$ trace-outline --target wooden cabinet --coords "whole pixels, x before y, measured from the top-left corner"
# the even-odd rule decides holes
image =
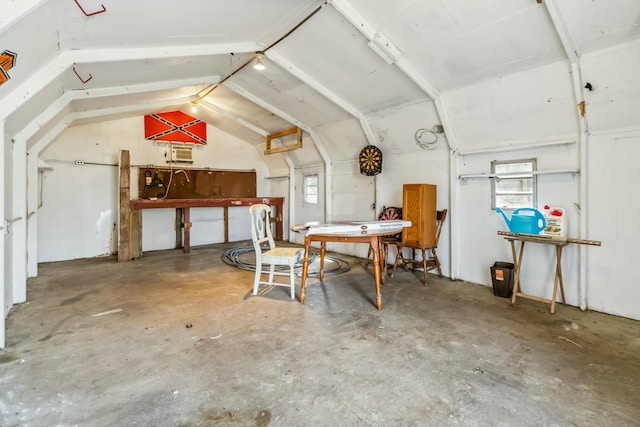
[[[437,186],[430,184],[404,184],[403,189],[403,220],[411,221],[412,225],[403,229],[402,238],[402,244],[414,247],[429,247],[435,245],[436,237],[436,192]]]

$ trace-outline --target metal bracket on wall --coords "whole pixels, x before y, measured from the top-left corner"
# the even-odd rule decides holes
[[[89,13],[87,13],[77,0],[74,0],[77,5],[81,10],[85,16],[91,16],[96,15],[107,11],[104,5],[101,5],[102,9],[95,12]]]
[[[81,82],[85,84],[92,79],[92,76],[89,72],[89,77],[85,79],[82,78],[77,71],[76,67],[74,64],[73,70],[76,75],[80,80]]]

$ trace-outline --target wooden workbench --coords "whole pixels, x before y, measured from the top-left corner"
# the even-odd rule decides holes
[[[283,211],[284,197],[258,197],[254,198],[220,198],[198,199],[159,199],[155,200],[145,199],[130,200],[131,218],[131,230],[129,234],[131,239],[131,259],[142,256],[141,242],[142,238],[142,210],[149,209],[176,208],[176,247],[182,247],[185,253],[190,253],[190,230],[192,226],[190,219],[190,208],[201,208],[222,207],[224,211],[224,243],[228,242],[228,207],[234,207],[249,206],[262,203],[275,207],[275,216],[272,220],[275,224],[275,240],[282,240],[283,234]]]

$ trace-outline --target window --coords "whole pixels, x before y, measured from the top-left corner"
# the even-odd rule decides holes
[[[304,175],[304,187],[303,189],[304,193],[304,202],[311,204],[318,204],[318,177],[317,173],[312,175]]]
[[[533,172],[536,170],[536,159],[523,159],[525,160],[503,161],[492,161],[492,173],[498,176],[492,179],[492,209],[499,207],[503,209],[514,209],[524,207],[533,207],[537,206],[536,177]]]

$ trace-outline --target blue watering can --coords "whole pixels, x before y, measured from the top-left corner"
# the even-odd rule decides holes
[[[500,208],[496,208],[496,212],[502,214],[509,228],[510,232],[515,233],[538,234],[545,229],[546,221],[542,213],[536,209],[532,208],[521,208],[514,210],[510,220]]]

